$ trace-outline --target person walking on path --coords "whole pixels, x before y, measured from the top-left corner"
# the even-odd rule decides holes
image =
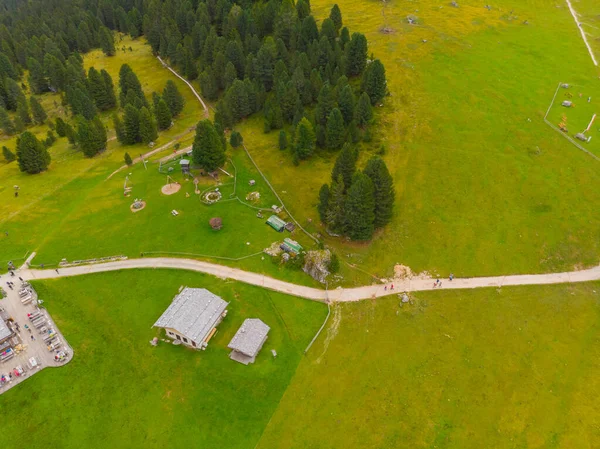
[[[454,277],[454,276],[452,272],[449,276],[449,281],[452,281]]]

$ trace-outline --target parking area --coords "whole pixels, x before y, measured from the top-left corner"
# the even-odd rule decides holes
[[[47,367],[59,367],[71,360],[73,354],[72,350],[46,310],[43,306],[43,301],[28,283],[20,280],[17,274],[13,276],[6,274],[0,280],[0,286],[4,291],[6,295],[0,302],[0,394],[15,386],[36,373]]]

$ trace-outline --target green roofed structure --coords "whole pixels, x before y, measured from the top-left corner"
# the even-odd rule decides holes
[[[265,222],[274,229],[279,232],[283,232],[284,228],[285,228],[286,222],[281,219],[277,216],[273,215],[268,218],[269,219]]]
[[[296,241],[285,237],[283,245],[285,248],[286,252],[292,252],[296,254],[299,254],[303,249],[303,247]]]

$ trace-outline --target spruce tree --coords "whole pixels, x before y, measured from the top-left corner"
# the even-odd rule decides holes
[[[368,162],[363,172],[371,179],[374,188],[375,214],[374,225],[376,229],[384,226],[390,222],[392,217],[392,213],[395,197],[395,192],[392,178],[384,161],[378,157],[373,157]]]
[[[62,118],[58,117],[56,120],[56,123],[55,128],[57,133],[59,137],[65,137],[66,135],[66,124]]]
[[[18,79],[18,74],[10,60],[4,53],[0,53],[0,80],[6,78]]]
[[[123,108],[128,104],[137,104],[139,107],[148,105],[142,89],[140,82],[138,78],[129,65],[123,64],[120,69],[119,75],[120,103]]]
[[[354,175],[351,186],[347,192],[344,215],[345,219],[345,233],[353,240],[364,241],[372,238],[374,231],[375,208],[374,189],[371,179],[363,173],[359,172]]]
[[[157,121],[158,129],[163,130],[170,128],[172,121],[172,117],[171,112],[168,106],[165,101],[161,98],[158,103],[156,109],[156,117]]]
[[[117,106],[117,101],[112,78],[106,70],[102,69],[100,73],[104,82],[105,94],[103,108],[103,110],[107,110]]]
[[[70,124],[66,123],[65,124],[65,134],[68,140],[69,144],[74,145],[76,142],[76,134],[73,128]]]
[[[115,129],[117,141],[123,144],[125,144],[127,139],[125,132],[125,130],[124,125],[119,116],[117,113],[114,113],[112,117],[113,123]]]
[[[17,106],[17,116],[23,124],[23,125],[27,126],[32,123],[29,106],[24,96],[19,98]]]
[[[339,32],[342,27],[342,16],[341,11],[338,5],[336,4],[335,3],[331,9],[329,17],[332,21],[335,26],[336,30]]]
[[[114,56],[116,52],[115,48],[113,35],[111,31],[105,27],[101,27],[99,35],[100,42],[100,46],[103,52],[107,56]]]
[[[15,160],[16,158],[15,154],[8,148],[5,146],[2,147],[3,156],[6,162],[9,163]]]
[[[154,141],[158,137],[156,124],[150,112],[147,107],[142,107],[140,114],[140,120],[139,129],[140,139],[143,143],[148,144]]]
[[[207,71],[203,71],[199,78],[199,83],[202,94],[206,99],[213,101],[218,97],[218,87],[214,79]]]
[[[280,150],[284,150],[287,148],[288,144],[287,134],[286,134],[285,130],[280,130],[279,137],[279,148]]]
[[[352,89],[349,85],[345,85],[342,89],[339,95],[338,102],[338,106],[340,110],[344,119],[345,124],[348,125],[352,121],[354,117],[355,103],[355,98]]]
[[[344,192],[351,186],[353,177],[356,171],[357,156],[356,151],[351,148],[349,144],[345,144],[342,150],[339,154],[335,162],[331,175],[332,181],[334,181],[341,178],[344,184],[345,188]]]
[[[16,153],[20,171],[32,174],[36,174],[46,170],[51,162],[51,158],[47,150],[41,142],[37,139],[35,135],[28,131],[27,131],[18,137]]]
[[[326,140],[327,148],[332,149],[337,149],[341,147],[345,139],[345,135],[344,120],[341,113],[339,109],[335,108],[331,111],[327,121],[326,132]]]
[[[133,163],[131,156],[126,152],[124,155],[124,162],[127,164],[125,165],[131,166]]]
[[[356,108],[356,121],[358,126],[364,129],[373,118],[373,113],[370,98],[366,92],[363,92],[359,98]]]
[[[6,110],[2,107],[0,107],[0,128],[5,134],[9,135],[13,135],[15,132],[15,127]]]
[[[48,80],[41,64],[34,58],[30,57],[27,63],[29,71],[29,75],[28,79],[30,87],[33,93],[40,94],[48,91]]]
[[[250,114],[249,102],[248,101],[248,96],[244,82],[236,79],[226,93],[225,102],[231,112],[233,120],[236,123]]]
[[[335,106],[335,99],[333,94],[333,90],[328,82],[326,82],[321,89],[318,95],[318,102],[315,111],[315,119],[318,124],[325,126],[330,113]]]
[[[90,121],[82,117],[79,117],[77,127],[77,140],[82,151],[86,157],[93,157],[101,151],[105,150],[107,142],[107,136],[106,131],[99,117],[96,117]]]
[[[373,105],[380,101],[386,95],[387,86],[386,82],[385,69],[381,61],[377,59],[368,65],[362,77],[362,90],[368,94]]]
[[[363,34],[355,32],[352,36],[346,47],[346,72],[349,77],[358,75],[365,69],[367,58],[367,40]]]
[[[4,81],[4,86],[6,93],[6,97],[5,101],[7,110],[16,111],[17,107],[20,100],[25,100],[25,96],[16,81],[10,78],[6,78]]]
[[[30,99],[31,113],[32,111],[33,119],[36,124],[43,124],[48,118],[46,113],[42,106],[36,98],[32,96]]]
[[[140,111],[130,104],[127,104],[125,108],[124,115],[123,123],[124,135],[123,143],[127,145],[131,145],[136,143],[140,141]]]
[[[303,118],[298,125],[296,131],[296,139],[294,147],[295,158],[298,160],[307,159],[312,155],[315,149],[316,140],[313,128],[310,122],[305,118]]]
[[[213,124],[209,120],[205,119],[197,124],[195,137],[192,148],[193,158],[195,163],[208,172],[214,171],[220,167],[225,163],[225,152],[220,137]]]
[[[240,133],[236,131],[232,131],[230,137],[230,143],[231,147],[236,148],[243,144],[243,138]]]
[[[329,207],[329,197],[330,193],[328,184],[323,184],[320,189],[319,194],[319,203],[317,208],[321,222],[326,223],[327,212]]]
[[[332,181],[329,193],[327,204],[328,206],[325,214],[325,218],[324,222],[330,231],[336,233],[341,233],[344,231],[345,219],[345,206],[346,200],[344,183],[340,175],[336,180]]]
[[[184,107],[185,101],[183,97],[178,90],[176,84],[172,80],[168,80],[164,89],[162,97],[167,104],[170,110],[173,117],[175,117],[180,114]]]

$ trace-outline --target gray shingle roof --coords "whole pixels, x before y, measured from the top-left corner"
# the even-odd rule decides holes
[[[186,337],[198,343],[204,340],[207,335],[219,319],[222,313],[226,310],[228,303],[219,297],[207,290],[202,288],[186,288],[182,292],[177,295],[167,309],[155,323],[153,327],[170,328],[174,329]]]
[[[2,318],[0,318],[0,340],[3,340],[11,336],[12,332]]]
[[[262,345],[270,329],[271,328],[259,319],[246,319],[234,336],[228,346],[228,348],[235,350],[252,357],[256,356]]]

